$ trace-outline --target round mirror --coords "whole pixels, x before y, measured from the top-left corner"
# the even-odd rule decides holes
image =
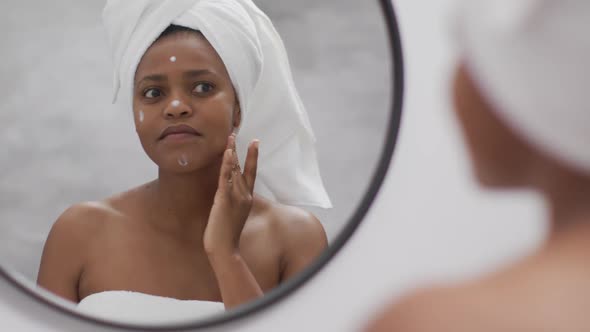
[[[2,3],[2,46],[0,67],[5,98],[0,101],[2,159],[3,171],[0,175],[0,241],[1,275],[25,293],[92,324],[141,330],[195,328],[216,325],[265,308],[285,297],[314,276],[339,251],[360,223],[379,189],[390,163],[400,122],[403,85],[401,47],[392,4],[387,0],[364,1],[348,0],[303,1],[249,0],[160,2],[148,0],[136,5],[126,1],[95,2],[13,0]],[[113,71],[119,100],[113,105]]]

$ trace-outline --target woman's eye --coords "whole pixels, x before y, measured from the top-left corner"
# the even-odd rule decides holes
[[[161,96],[161,94],[160,90],[153,88],[147,89],[149,90],[144,91],[144,97],[152,99],[152,98],[156,98],[160,96]]]
[[[207,93],[214,89],[213,85],[212,85],[208,83],[200,83],[196,85],[193,91],[197,93]]]

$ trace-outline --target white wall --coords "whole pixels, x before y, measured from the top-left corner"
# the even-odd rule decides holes
[[[481,193],[473,184],[465,153],[450,108],[448,93],[448,82],[453,60],[453,52],[448,36],[447,15],[451,2],[447,0],[396,0],[395,5],[401,26],[406,62],[407,83],[405,109],[400,140],[384,188],[366,220],[352,239],[323,272],[290,298],[262,314],[220,329],[222,331],[357,331],[371,313],[384,301],[426,281],[471,276],[507,262],[530,250],[545,235],[544,212],[536,198],[524,193],[498,194]],[[70,323],[69,331],[83,331],[83,327],[67,318],[61,318],[43,306],[21,298],[2,281],[0,285],[0,318],[2,330],[27,331],[68,331],[62,323]]]

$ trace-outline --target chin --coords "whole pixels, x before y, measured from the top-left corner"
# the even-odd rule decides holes
[[[166,161],[168,162],[158,164],[158,167],[162,170],[173,173],[188,173],[203,168],[202,163],[198,163],[193,160],[183,160],[179,158],[179,160],[173,161]]]
[[[168,172],[175,173],[187,173],[212,167],[220,167],[220,164],[215,163],[216,159],[212,158],[203,158],[206,156],[199,155],[181,154],[177,156],[170,156],[156,163],[160,169]]]

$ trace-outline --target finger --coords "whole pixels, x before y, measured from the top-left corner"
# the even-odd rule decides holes
[[[253,191],[257,173],[257,167],[259,151],[259,140],[255,139],[249,146],[244,168],[244,175],[246,184],[251,194]]]
[[[230,140],[230,144],[233,151],[234,151],[233,156],[233,165],[232,169],[233,181],[233,189],[236,193],[243,194],[249,192],[249,190],[242,175],[240,167],[239,158],[236,150],[237,148],[236,141],[236,137],[235,133],[231,135],[234,137]]]
[[[232,170],[233,164],[232,160],[233,156],[233,149],[226,149],[224,154],[220,171],[219,179],[218,184],[218,190],[223,190],[227,187],[232,185],[233,181],[232,176]]]
[[[226,149],[231,149],[232,147],[232,140],[236,138],[235,137],[233,133],[229,136],[228,137],[226,147]]]
[[[240,171],[234,171],[233,180],[234,178],[234,188],[233,186],[234,192],[239,195],[236,197],[245,197],[250,194],[251,194],[249,187],[247,185],[245,178]]]
[[[237,152],[236,142],[236,138],[235,133],[233,133],[230,140],[230,147],[233,151],[233,161],[234,165],[233,169],[239,171],[240,167],[239,160]]]

